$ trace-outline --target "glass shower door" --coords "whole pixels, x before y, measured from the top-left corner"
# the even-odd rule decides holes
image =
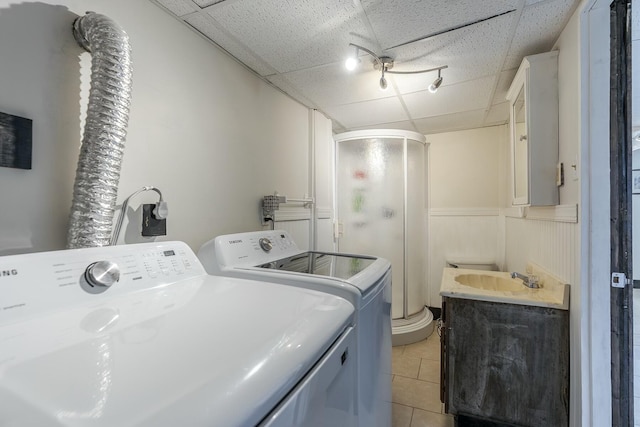
[[[385,258],[392,263],[392,318],[403,318],[404,252],[404,139],[394,138],[367,138],[341,141],[337,145],[337,160],[336,177],[338,190],[336,195],[338,220],[342,231],[337,245],[340,252],[372,255]]]

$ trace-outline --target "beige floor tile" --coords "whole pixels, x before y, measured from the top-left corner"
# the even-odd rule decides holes
[[[413,412],[414,408],[394,403],[392,405],[392,427],[410,427]]]
[[[402,346],[396,346],[392,347],[392,357],[398,357],[402,355],[404,351],[405,347],[404,345]]]
[[[419,372],[418,379],[422,380],[436,383],[440,383],[440,362],[437,360],[421,359],[421,362]]]
[[[421,341],[417,343],[406,345],[402,356],[411,356],[418,357],[431,360],[440,360],[440,337],[434,332],[428,339]]]
[[[419,409],[414,409],[413,415],[410,427],[454,427],[454,420],[452,416],[440,414]]]
[[[434,412],[441,412],[442,406],[439,398],[440,392],[438,384],[404,377],[396,375],[392,383],[392,402],[412,407]]]
[[[401,356],[393,358],[392,363],[392,374],[417,379],[419,371],[421,364],[421,359],[416,357],[408,356]]]

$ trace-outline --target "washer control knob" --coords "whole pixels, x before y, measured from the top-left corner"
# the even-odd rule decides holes
[[[91,286],[108,287],[119,281],[120,275],[120,269],[116,263],[109,261],[99,261],[89,265],[84,274],[87,281]]]
[[[273,245],[269,238],[260,238],[259,240],[259,244],[262,249],[266,252],[269,252],[273,247]]]

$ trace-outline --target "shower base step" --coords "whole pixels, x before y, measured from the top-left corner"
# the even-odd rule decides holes
[[[412,316],[408,319],[392,319],[392,346],[398,346],[410,344],[426,339],[434,331],[435,323],[431,312],[426,306],[421,312]]]

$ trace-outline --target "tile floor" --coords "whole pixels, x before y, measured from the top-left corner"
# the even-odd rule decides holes
[[[445,414],[440,399],[440,338],[435,330],[432,335],[423,341],[409,345],[393,347],[392,358],[392,393],[393,427],[454,427],[453,417]]]

